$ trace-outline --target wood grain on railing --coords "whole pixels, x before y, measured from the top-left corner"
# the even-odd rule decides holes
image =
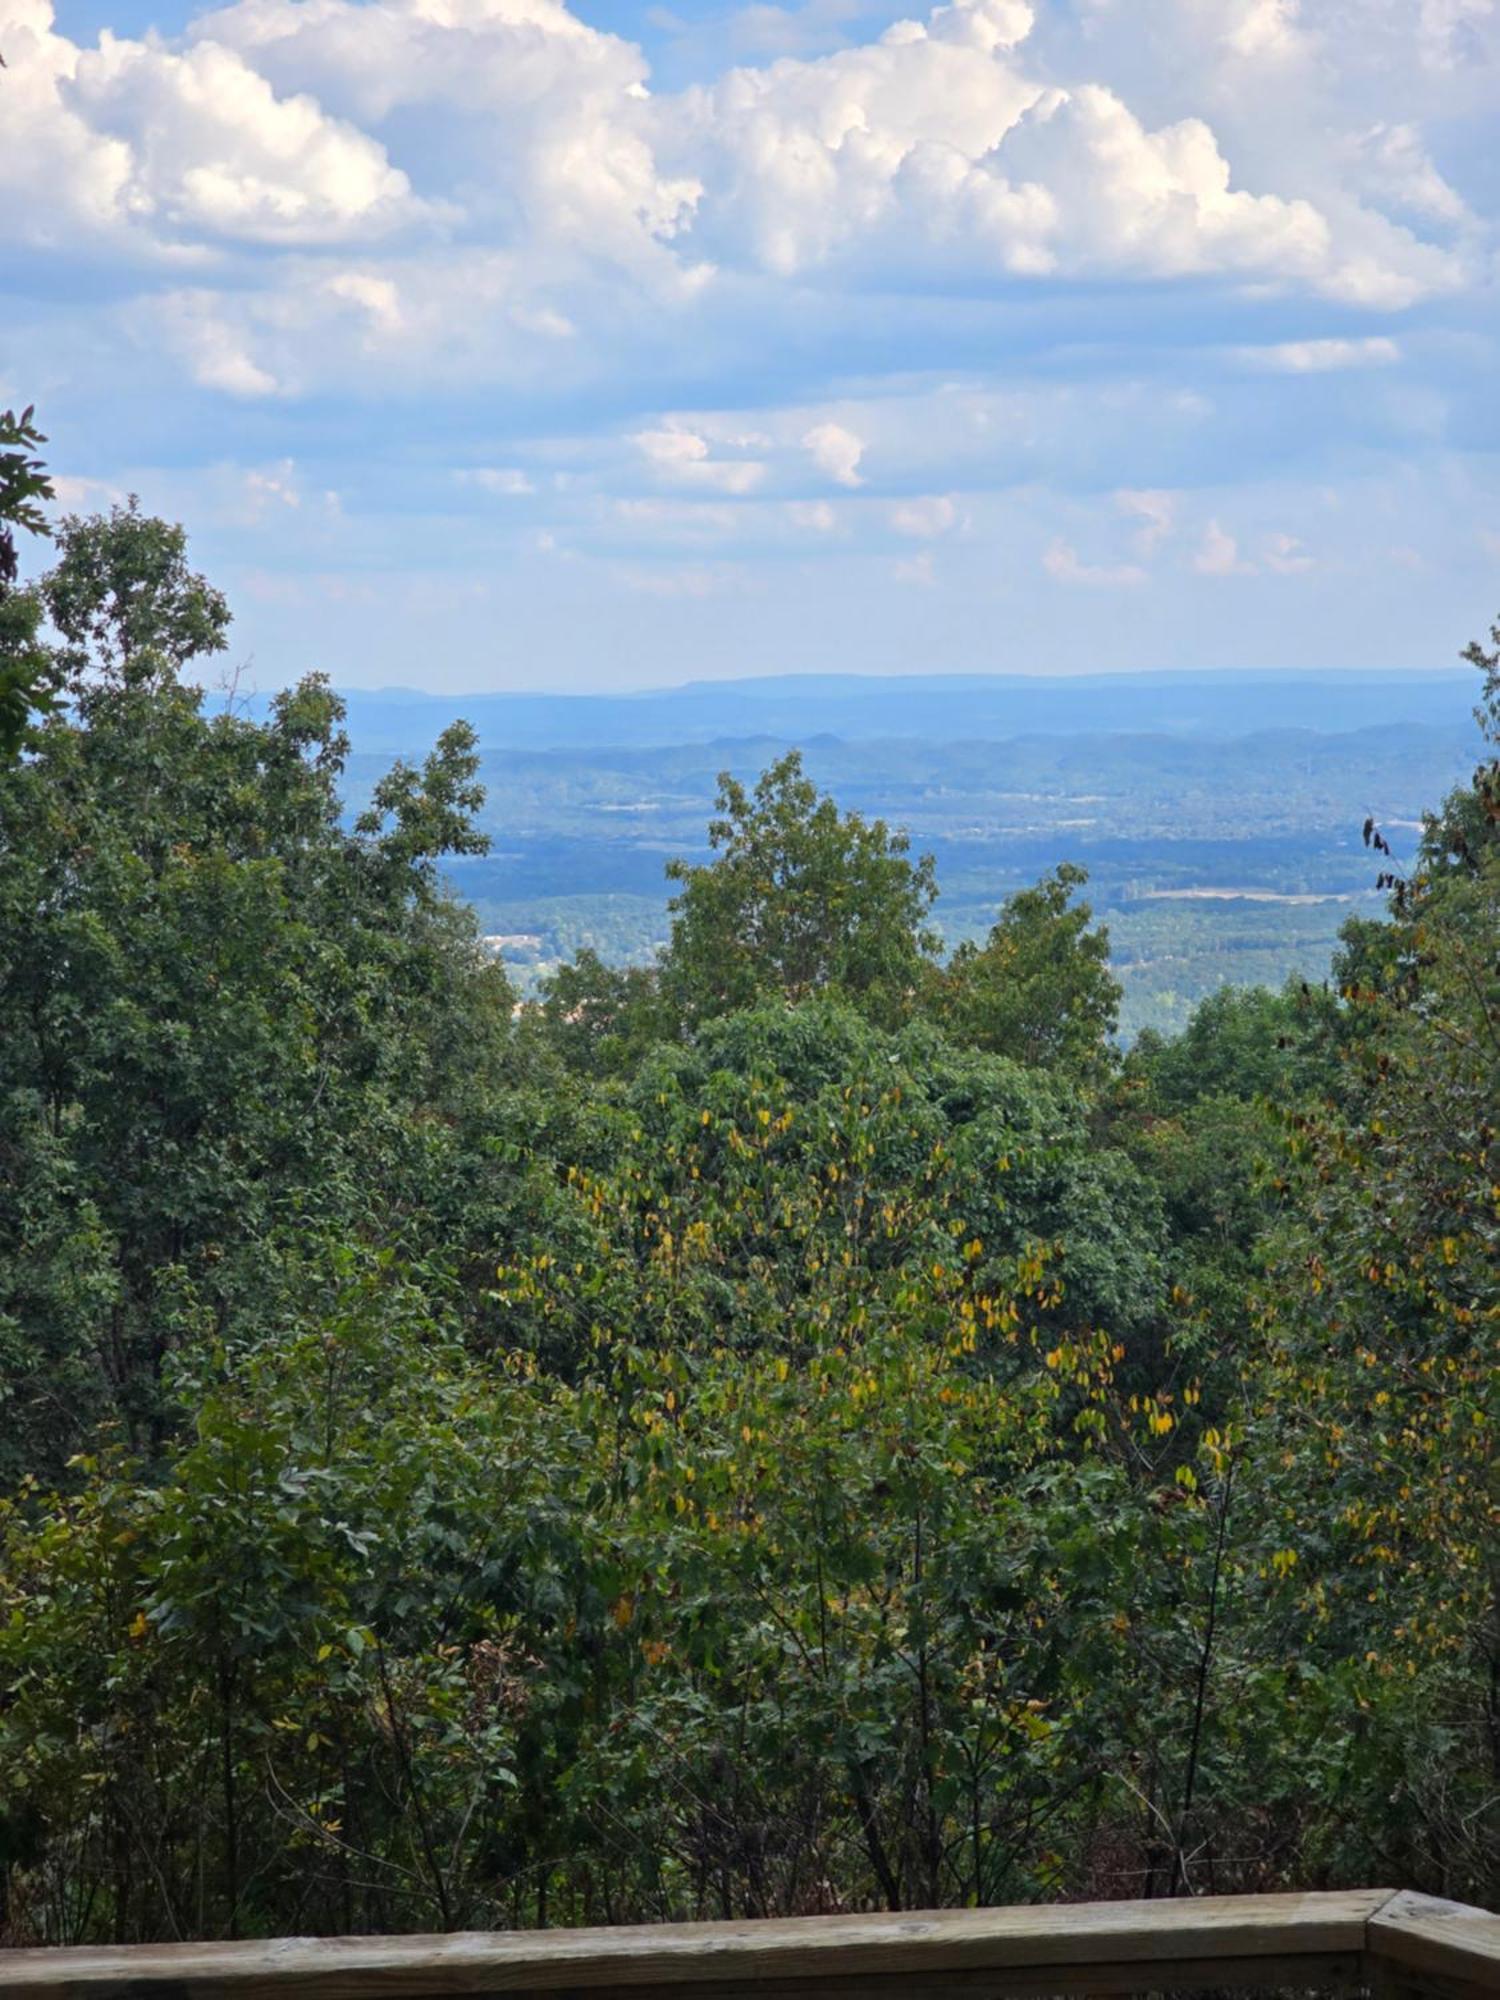
[[[791,1996],[899,1993],[907,2000],[943,1995],[1122,1994],[1202,1986],[1355,1986],[1361,1981],[1368,1926],[1394,1892],[1370,1891],[1206,1898],[522,1933],[487,1933],[0,1952],[0,1991],[7,2000],[430,2000],[449,1995],[577,1995],[649,1989],[683,2000],[791,2000]]]
[[[1495,2000],[1500,1994],[1500,1917],[1479,1909],[1410,1892],[1395,1895],[1372,1915],[1368,1929],[1367,1952],[1374,1986],[1387,1992],[1405,1990],[1435,1996],[1435,2000]]]
[[[0,1952],[2,2000],[443,2000],[443,1996],[496,1995],[519,2000],[651,1991],[679,2000],[852,2000],[858,1995],[901,1994],[904,2000],[948,2000],[948,1996],[1117,1995],[1208,1987],[1312,1987],[1369,1991],[1385,2000],[1500,2000],[1500,1916],[1411,1892],[1362,1891],[630,1927],[549,1932],[274,1940]]]

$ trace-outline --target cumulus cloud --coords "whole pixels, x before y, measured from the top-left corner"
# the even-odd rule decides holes
[[[199,19],[192,32],[236,49],[272,80],[316,90],[322,100],[369,127],[399,118],[403,130],[450,161],[462,185],[465,220],[486,223],[512,239],[563,240],[640,272],[660,260],[660,245],[680,229],[701,191],[693,176],[662,173],[647,131],[646,64],[638,47],[583,22],[558,0],[459,0],[445,7],[414,0],[240,0]]]
[[[674,471],[706,463],[709,453],[709,447],[706,439],[694,432],[679,428],[665,428],[634,433],[632,440],[645,457],[657,466]]]
[[[1253,574],[1254,566],[1240,559],[1237,539],[1214,518],[1207,525],[1198,549],[1193,558],[1193,568],[1198,574],[1216,578]]]
[[[1141,554],[1150,555],[1174,530],[1176,514],[1176,499],[1172,493],[1151,489],[1119,489],[1114,496],[1117,511],[1141,523],[1135,537],[1136,545]]]
[[[405,318],[399,286],[390,278],[360,271],[333,272],[324,282],[329,299],[348,302],[366,314],[372,327],[384,333],[392,333],[400,329]]]
[[[1043,555],[1043,565],[1048,575],[1060,583],[1097,588],[1135,587],[1147,582],[1147,572],[1136,564],[1088,564],[1081,559],[1075,547],[1062,538],[1057,538],[1050,543]]]
[[[659,475],[673,482],[738,495],[749,493],[764,480],[766,466],[758,460],[712,458],[709,440],[694,431],[677,426],[634,433],[631,440]]]
[[[1202,109],[1160,120],[1087,63],[1112,59],[1110,37],[1034,47],[1056,24],[1022,0],[951,0],[868,41],[736,68],[689,90],[653,94],[642,49],[549,0],[245,0],[198,15],[179,40],[103,35],[94,49],[57,32],[48,0],[0,0],[7,129],[0,160],[0,238],[63,256],[94,256],[103,237],[149,264],[192,265],[194,287],[221,296],[216,310],[162,311],[198,381],[233,395],[298,394],[323,379],[382,386],[387,371],[540,379],[535,351],[577,347],[579,371],[606,369],[626,325],[647,342],[728,289],[774,315],[790,278],[839,287],[1003,286],[1039,277],[1155,281],[1192,277],[1325,294],[1365,308],[1394,310],[1463,281],[1473,218],[1437,169],[1414,121],[1366,118],[1330,143],[1316,171],[1294,158],[1271,186],[1238,172],[1214,120],[1234,103],[1205,69]],[[1334,0],[1170,0],[1174,31],[1232,63],[1305,59]],[[1431,54],[1489,27],[1491,0],[1422,0],[1411,33]],[[819,469],[840,485],[859,481],[858,462],[824,424]],[[814,43],[857,34],[857,14],[821,5]],[[711,472],[729,491],[752,474]],[[1428,223],[1461,246],[1421,235]]]
[[[810,428],[801,439],[803,447],[809,452],[817,469],[835,483],[852,488],[862,483],[859,467],[865,448],[863,440],[845,426],[827,420]]]
[[[1031,8],[1008,0],[958,0],[865,45],[810,59],[735,71],[657,111],[662,148],[690,163],[702,190],[687,228],[712,256],[791,276],[822,268],[1004,277],[1111,272],[1145,279],[1210,273],[1304,287],[1367,304],[1399,304],[1458,281],[1449,255],[1351,202],[1329,212],[1311,198],[1239,187],[1211,125],[1192,115],[1152,130],[1108,83],[1084,77],[1059,88],[1027,65],[1025,45],[1035,22]],[[1303,47],[1290,0],[1235,0],[1225,38],[1242,54]]]
[[[97,51],[83,53],[74,72],[69,101],[93,129],[122,139],[130,148],[133,169],[122,198],[127,211],[172,231],[296,245],[335,243],[384,233],[419,214],[406,174],[390,164],[382,145],[346,122],[329,117],[309,94],[282,96],[236,52],[205,41],[178,56],[152,43],[133,43],[105,34]]]
[[[54,31],[50,0],[4,0],[0,15],[7,66],[4,82],[5,144],[0,150],[0,234],[12,241],[52,249],[79,235],[85,238],[120,227],[128,217],[127,196],[136,162],[124,140],[95,130],[68,100],[83,50]]]
[[[1228,47],[1240,56],[1288,58],[1302,54],[1308,45],[1308,38],[1299,26],[1300,0],[1231,0],[1229,21],[1224,31],[1224,39]]]
[[[95,49],[82,48],[56,33],[45,0],[0,0],[0,20],[7,44],[6,145],[0,155],[1,230],[34,244],[55,244],[68,230],[135,237],[161,254],[183,245],[205,248],[219,239],[290,245],[320,245],[382,235],[425,214],[404,172],[392,165],[381,143],[345,121],[330,116],[305,92],[282,95],[238,53],[209,40],[178,54],[157,41],[124,40],[105,31]]]
[[[798,0],[716,12],[695,42],[697,85],[657,88],[642,47],[596,24],[626,13],[575,0],[233,0],[164,35],[61,33],[47,0],[0,0],[0,256],[21,305],[7,319],[7,361],[21,401],[75,381],[79,398],[155,396],[180,459],[211,395],[247,402],[256,465],[221,506],[300,547],[309,533],[363,535],[397,508],[356,509],[336,528],[317,498],[325,478],[371,492],[386,452],[391,494],[414,492],[402,455],[431,472],[431,438],[451,438],[446,494],[485,515],[490,547],[553,548],[551,573],[675,599],[754,587],[744,572],[706,560],[757,546],[810,588],[933,581],[992,610],[1019,565],[1059,627],[1111,624],[1110,593],[1152,581],[1151,614],[1199,578],[1261,574],[1242,602],[1313,605],[1359,560],[1378,566],[1393,531],[1373,506],[1354,559],[1349,514],[1322,513],[1310,548],[1266,524],[1314,519],[1302,478],[1349,490],[1348,438],[1409,462],[1479,436],[1493,260],[1494,162],[1476,142],[1500,81],[1498,0],[1076,0],[916,0],[892,29],[888,0]],[[1315,395],[1304,378],[1397,366],[1404,396]],[[327,464],[360,407],[372,415],[358,473]],[[320,469],[298,509],[278,491],[282,453]],[[300,403],[334,394],[342,416],[308,445]],[[1457,293],[1407,338],[1395,317],[1416,301]],[[931,558],[960,528],[995,561]],[[1496,521],[1491,494],[1448,544],[1478,561],[1472,520]],[[79,470],[124,482],[128,471],[103,448]],[[1225,527],[1187,509],[1193,491],[1211,492]],[[1109,514],[1099,540],[1084,497],[1103,494]],[[454,415],[482,387],[470,431]]]

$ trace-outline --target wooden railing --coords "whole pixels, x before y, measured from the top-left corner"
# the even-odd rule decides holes
[[[0,1995],[10,2000],[431,2000],[433,1996],[659,1994],[683,2000],[817,2000],[889,1993],[907,2000],[947,2000],[947,1996],[1110,1995],[1225,1988],[1318,1988],[1399,2000],[1496,2000],[1500,1993],[1500,1917],[1408,1892],[1362,1891],[668,1925],[531,1933],[488,1933],[0,1951]]]

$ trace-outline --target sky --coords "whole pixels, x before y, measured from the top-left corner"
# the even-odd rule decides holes
[[[232,663],[264,690],[320,669],[341,685],[588,690],[793,671],[1071,672],[1149,668],[1445,668],[1500,607],[1500,0],[827,0],[741,5],[725,0],[269,0],[0,0],[0,405],[36,403],[65,508],[89,512],[129,494],[189,527],[192,552],[236,607]]]

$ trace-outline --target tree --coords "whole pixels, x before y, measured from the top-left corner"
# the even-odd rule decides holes
[[[1151,1109],[1158,1114],[1179,1114],[1206,1097],[1227,1097],[1245,1104],[1263,1098],[1283,1103],[1334,1088],[1338,1069],[1333,1046],[1337,1030],[1337,1001],[1331,993],[1294,980],[1284,989],[1222,987],[1200,1001],[1184,1031],[1170,1041],[1141,1037],[1123,1067],[1127,1078],[1140,1080]]]
[[[1393,883],[1389,924],[1359,928],[1340,966],[1351,1030],[1344,1037],[1348,1075],[1336,1102],[1304,1108],[1294,1119],[1300,1201],[1289,1211],[1259,1303],[1264,1359],[1255,1379],[1262,1452],[1278,1466],[1263,1502],[1289,1553],[1288,1582],[1307,1636],[1375,1724],[1350,1745],[1350,1812],[1380,1821],[1392,1867],[1478,1901],[1500,1895],[1500,1749],[1494,1691],[1500,1686],[1500,1576],[1496,1572],[1493,1442],[1500,1406],[1494,1344],[1500,1321],[1500,842],[1494,838],[1495,760],[1429,821],[1414,874]],[[1500,747],[1499,657],[1470,649],[1486,680],[1479,716],[1491,744]]]
[[[61,526],[59,565],[39,586],[64,643],[71,706],[36,730],[31,757],[0,772],[0,1344],[5,1360],[5,1450],[35,1471],[79,1447],[93,1421],[112,1415],[142,1448],[159,1448],[175,1418],[164,1386],[170,1355],[205,1339],[252,1340],[309,1285],[330,1242],[370,1235],[474,1269],[475,1239],[458,1215],[500,1200],[511,1171],[490,1151],[488,1122],[509,1037],[510,995],[502,971],[481,956],[470,917],[443,894],[433,864],[445,848],[473,844],[473,740],[456,724],[417,772],[398,767],[352,835],[342,822],[338,785],[346,750],[339,699],[316,677],[276,699],[266,722],[205,713],[202,694],[177,677],[199,651],[222,647],[228,615],[221,596],[187,567],[183,534],[130,508]]]
[[[1490,626],[1488,646],[1476,639],[1465,648],[1462,657],[1481,674],[1481,691],[1473,714],[1490,749],[1468,785],[1455,789],[1438,813],[1427,815],[1418,868],[1429,877],[1455,872],[1474,873],[1500,843],[1500,620]],[[1402,886],[1389,877],[1400,905]]]
[[[910,862],[908,838],[856,813],[844,813],[803,774],[801,755],[793,750],[767,769],[749,794],[728,772],[722,773],[709,838],[718,858],[704,865],[674,860],[666,872],[682,887],[674,899],[671,941],[662,966],[662,992],[689,1026],[777,994],[793,1004],[822,991],[846,996],[874,1018],[891,1024],[908,1014],[937,941],[925,922],[936,893],[931,856]]]
[[[1092,928],[1091,906],[1072,897],[1087,880],[1087,871],[1065,862],[1032,887],[1011,895],[983,947],[965,943],[956,950],[937,988],[939,1017],[957,1039],[1036,1067],[1053,1068],[1076,1077],[1096,1077],[1109,1061],[1109,1040],[1116,1025],[1121,989],[1108,970],[1109,939],[1105,927]]]
[[[35,426],[30,405],[17,417],[13,411],[0,412],[0,761],[14,756],[24,742],[29,716],[50,706],[52,659],[40,636],[42,609],[36,591],[19,588],[19,558],[14,539],[17,528],[41,537],[50,533],[39,502],[53,498],[53,486],[34,448],[48,441]]]
[[[530,1011],[539,1020],[547,1042],[572,1072],[596,1078],[633,1073],[656,1041],[670,1038],[673,1022],[661,999],[658,975],[653,967],[609,967],[592,948],[584,948],[572,962],[562,965],[543,982],[541,1007]]]
[[[793,1007],[771,1003],[705,1024],[688,1047],[659,1047],[594,1110],[589,1156],[570,1163],[567,1186],[577,1220],[565,1233],[556,1214],[508,1268],[501,1295],[549,1367],[570,1378],[589,1366],[593,1328],[608,1321],[616,1338],[804,1354],[818,1329],[902,1322],[916,1339],[920,1307],[961,1320],[991,1357],[1014,1327],[975,1301],[1017,1291],[1017,1268],[1035,1268],[1025,1311],[1048,1344],[1088,1343],[1101,1326],[1128,1334],[1151,1319],[1160,1292],[1161,1218],[1155,1191],[1122,1153],[1092,1142],[1075,1093],[1011,1062],[954,1046],[925,1022],[889,1034],[849,1005],[824,998]]]
[[[105,515],[65,517],[59,528],[60,560],[42,583],[47,612],[62,641],[61,660],[75,692],[82,692],[92,677],[119,689],[172,682],[191,661],[225,648],[231,613],[222,594],[186,564],[186,534],[182,527],[142,513],[134,495]]]

